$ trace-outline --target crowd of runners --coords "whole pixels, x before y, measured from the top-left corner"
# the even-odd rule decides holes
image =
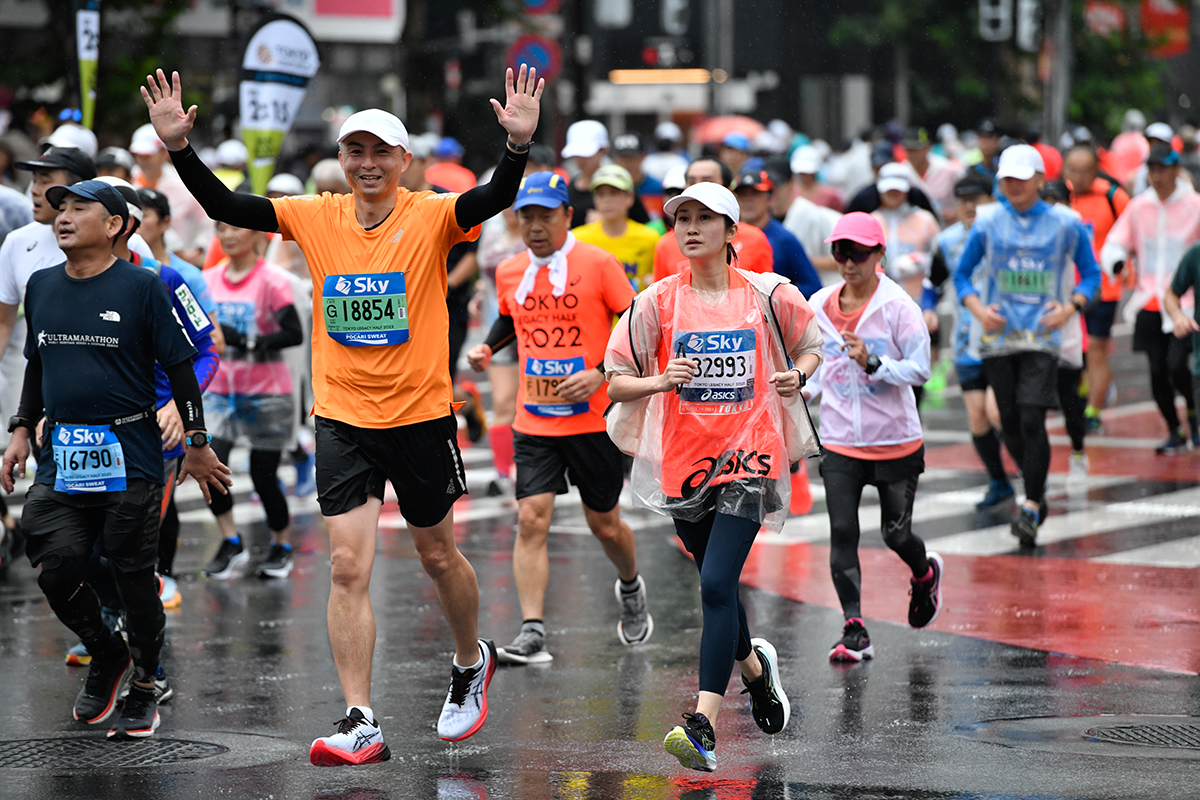
[[[0,177],[0,404],[9,436],[0,477],[5,492],[36,463],[19,521],[4,508],[0,567],[23,553],[56,617],[79,639],[65,659],[89,669],[72,714],[120,739],[152,736],[175,689],[159,659],[167,609],[185,602],[173,577],[179,522],[172,489],[190,475],[199,483],[222,537],[206,578],[286,580],[292,569],[290,495],[316,495],[331,549],[328,633],[347,712],[334,733],[312,741],[313,765],[365,764],[391,757],[370,698],[376,626],[368,589],[388,482],[424,569],[434,583],[455,649],[437,735],[460,742],[482,729],[497,664],[547,664],[548,539],[556,498],[576,487],[587,524],[613,566],[617,642],[633,648],[653,637],[653,575],[643,576],[621,498],[670,518],[699,575],[702,616],[696,705],[665,735],[664,748],[688,769],[714,770],[718,714],[736,666],[756,724],[767,735],[785,730],[791,714],[775,646],[751,633],[738,582],[753,543],[813,508],[810,474],[822,478],[830,532],[830,575],[846,619],[828,658],[852,663],[875,656],[861,612],[860,503],[865,486],[878,490],[882,539],[910,571],[909,625],[927,627],[941,612],[943,560],[913,530],[913,508],[925,462],[921,403],[956,382],[988,486],[978,509],[1012,507],[1011,530],[1021,548],[1037,545],[1051,455],[1046,413],[1060,408],[1072,443],[1067,490],[1087,491],[1086,435],[1098,432],[1116,393],[1108,358],[1119,308],[1149,366],[1149,386],[1166,426],[1164,456],[1200,447],[1192,297],[1200,279],[1200,155],[1196,135],[1131,113],[1110,143],[1079,127],[1055,144],[986,119],[972,130],[881,127],[836,150],[775,121],[760,132],[689,144],[680,126],[664,121],[646,138],[585,119],[570,126],[560,150],[536,141],[543,81],[525,67],[506,75],[495,166],[479,177],[463,166],[464,148],[450,136],[412,135],[392,113],[369,108],[345,119],[327,158],[303,176],[278,173],[259,197],[246,184],[246,148],[233,140],[199,151],[179,74],[148,76],[142,91],[150,119],[125,142],[100,149],[93,133],[67,121]],[[468,491],[460,446],[489,445],[495,470],[486,493],[514,501],[513,574],[523,623],[504,646],[481,637],[476,573],[455,544],[453,506]],[[231,462],[239,445],[270,536],[259,564],[235,523]],[[1019,495],[1001,452],[1006,449],[1021,476]],[[471,378],[487,371],[490,403]]]

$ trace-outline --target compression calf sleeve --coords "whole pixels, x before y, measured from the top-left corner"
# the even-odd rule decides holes
[[[972,436],[972,441],[976,451],[988,474],[990,479],[1000,481],[1007,481],[1008,477],[1004,468],[1001,453],[1001,445],[999,437],[994,429],[980,436]]]

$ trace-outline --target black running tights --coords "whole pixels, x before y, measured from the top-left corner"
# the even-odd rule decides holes
[[[1153,398],[1170,431],[1174,432],[1179,429],[1180,423],[1175,405],[1175,392],[1184,396],[1189,412],[1195,410],[1195,402],[1192,391],[1191,373],[1189,369],[1189,352],[1186,346],[1176,341],[1173,335],[1165,335],[1153,343],[1153,348],[1146,351],[1150,369],[1150,382]]]
[[[752,651],[745,611],[739,596],[740,574],[760,526],[758,521],[714,512],[699,522],[674,520],[677,534],[693,557],[700,576],[703,617],[699,673],[699,690],[724,696],[736,661],[748,659]]]
[[[1083,370],[1067,367],[1060,363],[1057,374],[1059,403],[1064,416],[1064,423],[1074,452],[1083,451],[1086,430],[1086,420],[1085,415],[1087,399],[1080,395],[1079,389]]]
[[[283,531],[290,523],[290,515],[285,497],[278,481],[277,472],[282,454],[280,450],[264,450],[252,449],[250,453],[250,473],[253,485],[261,500],[267,519],[268,528],[274,532]],[[218,516],[231,510],[234,503],[233,493],[231,489],[227,495],[214,491],[211,494],[212,499],[209,506],[213,513]],[[211,445],[219,460],[227,464],[234,443],[221,439],[214,439]]]
[[[823,469],[823,477],[831,529],[830,564],[833,582],[846,619],[861,617],[861,572],[858,551],[860,537],[859,510],[863,488],[867,485],[859,475]],[[919,475],[913,475],[905,480],[877,484],[880,500],[882,532],[885,544],[907,564],[916,578],[924,578],[929,568],[924,542],[912,532],[912,512]]]
[[[88,581],[88,558],[52,554],[43,559],[38,582],[52,609],[63,624],[77,635],[94,658],[111,660],[122,656],[125,650],[120,636],[109,631],[102,618],[100,600]],[[136,666],[136,679],[142,681],[152,680],[156,674],[164,637],[165,619],[154,568],[150,567],[126,573],[118,569],[113,574],[126,611],[129,650]]]
[[[1039,503],[1043,501],[1050,460],[1050,444],[1045,425],[1047,408],[1017,403],[1010,403],[999,406],[1005,444],[1015,461],[1021,466],[1026,498],[1031,501]]]

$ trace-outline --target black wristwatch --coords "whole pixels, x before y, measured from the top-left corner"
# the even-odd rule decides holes
[[[211,443],[212,437],[206,432],[196,432],[185,438],[189,447],[206,447]]]
[[[15,415],[9,419],[7,431],[11,434],[18,428],[22,427],[26,428],[32,433],[36,427],[36,423],[26,418]]]
[[[880,367],[882,362],[878,355],[870,354],[867,358],[865,369],[866,375],[873,375]]]
[[[1079,313],[1083,313],[1086,306],[1086,304],[1080,302],[1074,298],[1072,298],[1072,304]]]
[[[792,370],[798,374],[799,378],[799,387],[802,388],[806,386],[807,380],[807,376],[805,372],[797,367],[793,367]]]

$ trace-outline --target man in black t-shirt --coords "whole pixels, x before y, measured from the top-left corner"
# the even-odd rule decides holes
[[[156,578],[158,516],[163,490],[161,439],[155,412],[154,362],[163,364],[184,423],[188,445],[180,474],[196,477],[207,499],[211,482],[222,493],[230,482],[229,471],[212,453],[204,427],[200,391],[190,362],[195,350],[173,312],[167,289],[154,273],[112,256],[113,242],[129,225],[126,200],[110,185],[95,180],[48,188],[45,199],[60,212],[53,224],[67,263],[36,272],[29,280],[24,300],[28,360],[19,408],[8,424],[12,437],[0,468],[0,484],[8,494],[14,490],[14,466],[23,477],[33,429],[45,417],[35,482],[28,492],[22,519],[31,565],[42,568],[38,582],[56,616],[81,639],[92,657],[89,674],[74,704],[74,719],[98,725],[113,714],[122,690],[133,681],[119,717],[107,733],[110,738],[148,737],[159,726],[154,687],[165,624]],[[97,543],[113,565],[126,608],[128,643],[104,625],[96,592],[86,583],[87,563]]]

